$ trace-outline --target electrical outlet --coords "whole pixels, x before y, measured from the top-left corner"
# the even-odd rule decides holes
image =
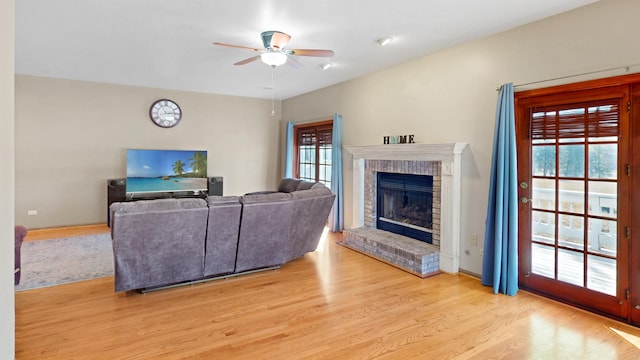
[[[470,241],[471,245],[476,246],[478,245],[478,236],[477,234],[473,234],[471,235],[471,239]]]
[[[37,214],[37,210],[28,210],[27,213],[28,216],[36,216]]]

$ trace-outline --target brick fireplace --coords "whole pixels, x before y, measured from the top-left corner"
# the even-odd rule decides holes
[[[454,143],[450,144],[395,144],[364,146],[344,146],[353,156],[353,228],[345,231],[343,242],[356,243],[357,250],[367,253],[417,274],[423,275],[440,270],[452,273],[458,272],[459,264],[460,230],[460,186],[461,156],[467,143]],[[379,172],[400,174],[427,175],[432,177],[433,199],[432,211],[431,244],[377,229],[377,176]]]
[[[433,197],[431,205],[431,227],[427,230],[431,232],[431,238],[428,242],[436,246],[440,245],[440,184],[441,180],[440,171],[440,162],[432,161],[398,160],[377,160],[365,159],[364,196],[364,226],[368,228],[381,228],[377,223],[380,216],[381,209],[378,208],[379,185],[377,180],[380,174],[404,174],[422,176],[430,176],[432,179],[432,193]]]

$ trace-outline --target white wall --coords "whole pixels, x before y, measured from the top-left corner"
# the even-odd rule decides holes
[[[640,0],[607,0],[510,31],[459,46],[383,71],[283,101],[283,121],[302,121],[319,118],[337,112],[343,114],[343,145],[381,144],[383,135],[415,134],[415,142],[430,143],[467,142],[470,146],[463,157],[461,252],[461,269],[478,274],[482,267],[482,248],[488,193],[497,92],[496,87],[507,82],[518,84],[640,63],[640,47],[635,45],[640,29],[636,24],[640,8]],[[349,228],[352,221],[352,157],[344,153],[345,227]],[[613,76],[626,73],[622,70],[565,80],[564,82],[573,82],[589,78]],[[471,234],[479,234],[478,247],[470,244]],[[631,67],[630,72],[640,72],[640,67]],[[550,86],[558,83],[546,83],[536,87]],[[395,51],[391,45],[387,51]]]
[[[277,156],[280,112],[271,117],[271,100],[237,97],[46,78],[18,75],[15,81],[16,166],[15,211],[16,222],[31,229],[37,228],[102,223],[106,222],[107,179],[126,177],[126,148],[208,150],[208,175],[213,176],[224,176],[224,195],[237,195],[252,191],[274,189],[280,176]],[[168,129],[157,128],[149,119],[148,112],[152,102],[161,98],[169,98],[179,103],[184,117],[176,127]],[[37,210],[37,216],[27,216],[27,210]]]
[[[0,54],[0,210],[0,359],[13,359],[15,351],[15,307],[14,278],[13,272],[14,266],[14,216],[13,212],[14,202],[14,0],[0,0]]]

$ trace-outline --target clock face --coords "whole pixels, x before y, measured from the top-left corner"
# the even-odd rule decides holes
[[[157,101],[153,103],[149,111],[151,120],[157,125],[164,128],[169,128],[177,125],[180,120],[182,115],[180,107],[176,103],[171,100],[166,99],[162,99]]]

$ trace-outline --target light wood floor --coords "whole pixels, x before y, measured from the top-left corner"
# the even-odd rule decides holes
[[[16,359],[392,359],[640,359],[640,329],[575,309],[522,291],[516,296],[494,295],[475,278],[463,275],[441,274],[424,280],[335,244],[339,237],[333,236],[328,239],[321,252],[309,254],[277,270],[146,294],[113,292],[113,277],[16,293]]]
[[[104,224],[97,224],[95,225],[89,225],[70,227],[65,227],[46,229],[29,230],[24,240],[25,241],[31,241],[44,240],[56,238],[70,237],[88,235],[103,233],[109,233],[109,228]]]

